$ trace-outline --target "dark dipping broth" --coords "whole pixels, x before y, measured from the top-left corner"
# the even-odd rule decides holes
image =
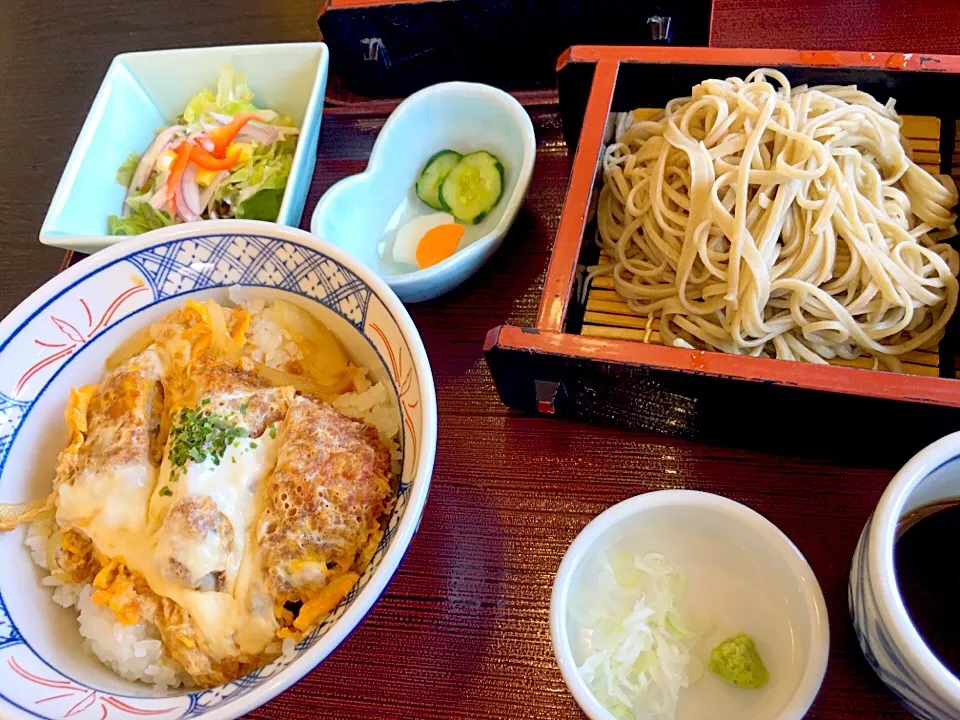
[[[952,550],[960,546],[960,498],[951,498],[921,507],[902,518],[899,525],[894,550],[894,558],[897,586],[911,620],[926,644],[953,675],[960,677],[960,570],[950,561]]]

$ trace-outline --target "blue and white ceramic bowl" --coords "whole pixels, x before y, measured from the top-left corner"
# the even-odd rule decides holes
[[[210,720],[237,717],[277,695],[312,669],[337,647],[369,611],[396,570],[416,530],[427,496],[436,447],[436,403],[430,366],[417,330],[401,303],[380,278],[344,252],[301,231],[268,223],[248,221],[207,221],[157,231],[124,242],[84,260],[51,280],[0,323],[0,502],[22,502],[49,494],[56,457],[66,438],[62,412],[69,387],[97,381],[106,357],[121,341],[190,298],[227,300],[228,287],[239,285],[264,297],[282,297],[310,309],[339,336],[353,358],[392,385],[402,417],[403,465],[398,499],[382,541],[364,576],[327,620],[299,644],[293,658],[282,658],[235,682],[205,691],[161,693],[119,678],[82,650],[75,611],[57,607],[24,546],[24,528],[0,536],[0,718],[72,718],[76,720],[114,720],[150,717],[159,720],[201,717]]]
[[[160,127],[171,124],[192,97],[206,88],[216,89],[219,72],[226,63],[246,74],[258,107],[269,108],[292,118],[301,131],[277,222],[294,227],[299,225],[315,164],[329,57],[326,45],[318,42],[158,50],[123,54],[114,58],[95,98],[65,168],[40,231],[40,241],[48,245],[90,253],[123,240],[107,234],[107,217],[120,212],[127,189],[116,182],[117,170],[131,152],[143,153]]]
[[[960,680],[950,673],[923,641],[908,615],[898,590],[894,565],[894,544],[897,525],[904,516],[917,508],[943,499],[960,497],[960,433],[953,433],[932,444],[913,457],[897,474],[886,489],[873,516],[867,522],[856,549],[850,574],[849,593],[850,611],[862,651],[873,669],[913,715],[924,720],[954,720],[960,716]],[[950,573],[949,563],[945,563],[945,571]]]

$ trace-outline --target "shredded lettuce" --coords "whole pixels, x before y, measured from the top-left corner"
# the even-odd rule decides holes
[[[701,635],[688,629],[675,604],[684,587],[680,570],[661,554],[651,553],[641,557],[625,553],[614,553],[605,558],[593,590],[574,611],[574,616],[590,634],[590,652],[578,670],[596,698],[617,718],[643,718],[647,720],[670,720],[675,717],[679,691],[700,679],[703,672],[702,664],[692,655],[692,650]]]
[[[116,181],[125,187],[129,187],[140,161],[140,155],[135,152],[131,152],[127,157],[122,165],[118,169],[116,177]]]
[[[127,216],[123,217],[112,215],[108,217],[108,232],[112,235],[124,235],[131,236],[172,225],[174,220],[168,212],[155,210],[148,202],[136,203],[136,205]]]
[[[283,197],[284,189],[263,189],[238,205],[235,210],[236,218],[270,221],[274,221],[278,218]]]
[[[248,87],[245,74],[236,70],[227,64],[222,69],[218,79],[218,86],[216,99],[217,105],[221,112],[232,115],[241,112],[253,112],[259,109],[253,104],[254,93]]]
[[[297,138],[290,137],[266,147],[254,142],[252,156],[243,163],[236,166],[214,195],[216,201],[231,206],[234,215],[239,218],[268,220],[273,221],[277,219],[281,200],[291,169]]]
[[[254,95],[244,74],[227,65],[221,69],[215,91],[206,88],[190,99],[177,121],[177,125],[187,125],[186,129],[179,129],[160,151],[144,187],[134,189],[125,201],[126,216],[110,216],[107,221],[110,234],[133,235],[181,222],[183,218],[182,212],[157,211],[149,204],[169,174],[169,161],[162,165],[159,160],[173,151],[186,137],[191,138],[208,132],[215,119],[208,116],[212,113],[232,117],[240,113],[257,113],[266,123],[278,126],[277,132],[250,133],[252,138],[238,143],[248,147],[242,154],[246,159],[229,169],[223,182],[218,184],[206,207],[200,213],[201,217],[232,217],[273,221],[277,219],[291,169],[298,138],[292,127],[293,121],[269,109],[261,109],[253,104]],[[129,188],[141,159],[136,153],[131,153],[117,172],[117,182]],[[254,138],[264,141],[281,138],[266,145]],[[223,118],[218,117],[215,124],[222,124]]]
[[[248,86],[245,74],[236,70],[227,64],[222,68],[219,76],[216,95],[210,89],[205,89],[193,97],[188,103],[184,110],[182,117],[187,124],[199,121],[204,113],[213,112],[231,115],[242,112],[255,112],[259,109],[252,103],[254,95]]]
[[[191,123],[198,122],[200,118],[204,113],[212,111],[217,111],[216,96],[208,89],[204,89],[190,100],[187,104],[182,115],[183,120],[187,123]]]
[[[156,176],[149,180],[144,188],[138,193],[131,193],[125,200],[124,205],[135,211],[145,204],[149,204],[157,189],[155,186],[157,178]]]

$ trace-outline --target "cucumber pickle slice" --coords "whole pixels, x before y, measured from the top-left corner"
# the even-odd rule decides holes
[[[462,158],[461,154],[451,150],[447,149],[436,153],[426,163],[416,184],[416,194],[428,206],[437,210],[444,210],[439,198],[440,186],[450,172]]]
[[[495,206],[503,195],[504,177],[504,169],[499,159],[491,153],[484,151],[477,151],[463,156],[448,173],[440,186],[439,199],[442,207],[463,223],[475,224],[481,221]]]

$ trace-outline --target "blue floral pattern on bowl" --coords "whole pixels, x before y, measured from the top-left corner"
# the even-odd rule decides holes
[[[13,354],[17,347],[33,347],[33,357],[24,353],[23,370],[16,377],[0,380],[0,474],[17,442],[21,430],[44,391],[97,337],[115,324],[161,302],[205,290],[239,285],[291,293],[320,303],[356,328],[377,354],[389,376],[402,416],[403,468],[396,505],[377,550],[359,582],[329,616],[297,646],[294,655],[279,658],[245,677],[212,689],[156,697],[110,692],[77,680],[42,657],[12,616],[5,598],[17,589],[0,581],[0,709],[6,702],[29,716],[40,718],[72,717],[81,720],[125,717],[184,718],[204,716],[217,709],[216,717],[233,717],[224,706],[277,679],[278,675],[313,649],[347,612],[375,576],[407,511],[413,485],[424,410],[419,398],[426,384],[432,397],[432,380],[420,377],[410,347],[389,308],[360,276],[340,261],[314,247],[269,233],[197,233],[188,237],[152,244],[100,265],[51,298],[7,336],[0,338],[0,353]],[[103,292],[104,284],[117,288],[109,302],[87,302],[90,295]],[[295,237],[298,231],[278,230],[278,234]],[[423,500],[417,499],[417,516]]]
[[[880,620],[877,597],[867,565],[870,554],[870,532],[873,521],[871,516],[861,535],[853,558],[848,589],[848,600],[851,617],[861,649],[868,663],[877,675],[898,698],[910,713],[921,720],[954,720],[957,716],[957,712],[941,699],[938,692],[913,670],[911,665]]]

